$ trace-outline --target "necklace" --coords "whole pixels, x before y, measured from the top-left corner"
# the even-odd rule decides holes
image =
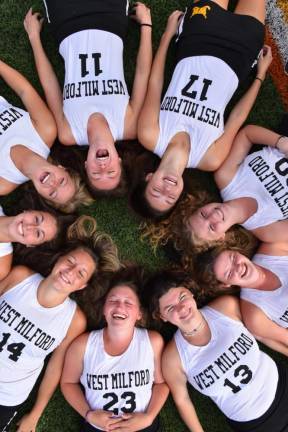
[[[181,329],[181,333],[184,335],[182,336],[193,336],[197,333],[203,328],[205,324],[205,320],[203,319],[198,325],[197,327],[190,331],[182,331]]]

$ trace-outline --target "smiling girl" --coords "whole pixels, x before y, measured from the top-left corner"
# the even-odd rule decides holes
[[[200,422],[186,386],[188,382],[199,392],[211,398],[225,416],[232,430],[236,432],[244,431],[255,432],[285,431],[288,427],[288,415],[287,410],[288,392],[287,385],[288,369],[286,365],[278,364],[260,349],[253,336],[242,323],[238,298],[223,295],[199,310],[191,292],[186,287],[187,276],[183,273],[161,272],[148,282],[151,308],[155,317],[174,325],[178,328],[173,338],[164,351],[162,363],[163,373],[172,393],[173,398],[183,420],[191,432],[203,432],[204,428]]]
[[[141,275],[133,268],[128,268],[115,275],[110,283],[109,288],[104,300],[103,313],[106,323],[104,329],[82,335],[72,344],[67,353],[61,381],[62,392],[67,400],[86,421],[85,426],[80,430],[93,432],[105,430],[132,432],[141,431],[150,432],[158,430],[158,414],[168,395],[168,390],[162,376],[160,363],[163,346],[163,341],[160,335],[153,331],[148,331],[137,326],[143,317],[139,299],[141,279]],[[84,386],[85,395],[83,394],[80,383]]]
[[[0,154],[1,158],[0,169],[0,195],[6,195],[16,189],[18,185],[30,180],[39,194],[55,206],[64,210],[68,207],[71,212],[71,201],[79,205],[79,195],[84,203],[88,198],[83,195],[81,183],[75,172],[72,177],[64,167],[55,165],[47,160],[50,150],[56,137],[56,125],[52,115],[43,101],[29,82],[17,71],[0,60],[0,75],[4,80],[15,92],[19,96],[28,112],[13,106],[0,96]]]

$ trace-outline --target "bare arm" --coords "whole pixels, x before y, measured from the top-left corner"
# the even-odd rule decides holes
[[[10,254],[3,256],[0,259],[0,281],[1,281],[6,278],[6,277],[9,273],[11,269],[13,255],[11,252]]]
[[[31,8],[26,15],[24,22],[24,27],[26,31],[32,48],[38,75],[49,107],[54,116],[57,126],[59,139],[64,144],[68,145],[76,144],[70,128],[63,111],[63,107],[62,92],[57,77],[49,60],[43,48],[40,35],[41,30],[43,23],[43,19],[39,19],[39,13],[33,13]]]
[[[247,118],[255,102],[261,86],[261,82],[259,79],[255,79],[247,91],[233,108],[226,122],[223,135],[215,142],[217,148],[215,156],[218,165],[215,169],[219,168],[223,162],[229,155],[233,141],[237,133]],[[264,81],[267,70],[272,60],[272,52],[270,47],[264,46],[258,62],[258,66],[257,77]]]
[[[70,325],[68,332],[65,338],[52,354],[47,366],[37,394],[36,401],[31,411],[20,420],[17,432],[35,432],[38,421],[59,383],[64,361],[65,353],[72,340],[85,331],[86,325],[86,319],[82,311],[78,308],[77,308],[71,324]]]
[[[181,417],[190,431],[193,432],[204,432],[192,402],[189,396],[187,388],[187,379],[182,367],[181,363],[174,340],[172,340],[165,349],[162,360],[162,368],[164,377],[171,391],[175,403]]]
[[[243,319],[244,322],[249,331],[261,342],[271,348],[275,350],[280,352],[288,357],[288,329],[284,328],[280,326],[274,322],[259,308],[255,305],[245,300],[241,300],[240,302]]]
[[[54,119],[51,113],[46,105],[34,88],[23,75],[10,66],[2,61],[0,61],[0,75],[3,79],[20,98],[21,99],[31,118],[33,125],[41,137],[48,147],[51,147],[56,137],[56,127]]]
[[[280,220],[282,221],[277,221],[268,225],[252,230],[252,232],[257,238],[263,242],[267,243],[271,243],[280,242],[283,244],[283,242],[288,242],[288,220]]]
[[[169,17],[166,28],[163,34],[157,51],[153,63],[148,85],[148,89],[142,110],[139,117],[138,126],[138,137],[142,145],[149,150],[153,151],[159,134],[159,127],[158,123],[161,100],[161,96],[164,82],[165,63],[168,50],[171,40],[177,31],[178,21],[182,14],[182,11],[174,11]]]
[[[241,164],[249,152],[254,142],[255,143],[275,147],[275,146],[280,135],[272,131],[262,127],[253,125],[248,125],[239,131],[234,141],[229,155],[220,168],[216,171],[214,176],[217,184],[220,189],[224,188],[229,183],[236,173],[240,164]]]
[[[139,23],[141,35],[140,36],[140,43],[136,63],[136,69],[130,101],[127,113],[127,119],[125,122],[125,139],[134,139],[137,135],[137,123],[140,111],[144,101],[147,89],[148,81],[151,69],[152,59],[152,26],[150,9],[143,4],[144,3],[137,2],[135,8],[135,20]],[[148,24],[147,26],[141,24]]]

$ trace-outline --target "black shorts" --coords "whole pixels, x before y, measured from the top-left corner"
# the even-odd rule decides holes
[[[4,406],[0,405],[0,432],[8,431],[8,429],[9,425],[18,412],[18,410],[21,406],[22,404],[15,406]]]
[[[208,0],[201,0],[187,8],[184,19],[179,28],[179,34],[177,38],[176,59],[177,63],[184,58],[195,56],[207,55],[216,57],[221,59],[231,67],[238,77],[240,81],[247,77],[264,43],[264,25],[258,20],[252,16],[235,14],[222,8],[215,2]]]
[[[43,0],[45,6],[47,18],[51,31],[56,39],[58,45],[68,36],[81,30],[94,29],[107,31],[115,34],[124,39],[126,33],[128,22],[128,8],[129,0]]]
[[[288,368],[286,364],[279,363],[277,364],[279,377],[277,388],[274,400],[269,409],[260,418],[246,422],[236,422],[227,418],[228,422],[234,432],[288,432]]]
[[[153,422],[152,425],[144,429],[142,429],[139,431],[137,432],[155,432],[160,431],[159,426],[159,417],[157,416]],[[85,423],[81,430],[81,432],[103,432],[103,430],[98,429],[94,427],[87,423]]]

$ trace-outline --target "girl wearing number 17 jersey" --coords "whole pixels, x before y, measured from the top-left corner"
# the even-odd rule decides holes
[[[232,111],[224,127],[224,111],[240,81],[247,77],[263,45],[265,10],[265,0],[259,0],[252,2],[245,0],[239,0],[234,12],[227,11],[229,0],[202,0],[190,2],[183,17],[181,11],[174,11],[169,18],[153,63],[146,98],[139,118],[138,129],[138,137],[143,146],[161,157],[160,165],[154,173],[148,173],[145,178],[146,188],[141,178],[141,191],[144,196],[137,199],[138,192],[132,200],[143,216],[161,217],[175,205],[183,189],[182,175],[186,167],[196,167],[205,171],[215,171],[222,163],[228,154],[234,137],[247,116],[254,102],[271,60],[271,53],[268,47],[261,53],[257,69],[257,78]],[[164,80],[164,71],[166,56],[171,40],[176,33],[176,64],[171,81],[162,102],[161,97]]]

